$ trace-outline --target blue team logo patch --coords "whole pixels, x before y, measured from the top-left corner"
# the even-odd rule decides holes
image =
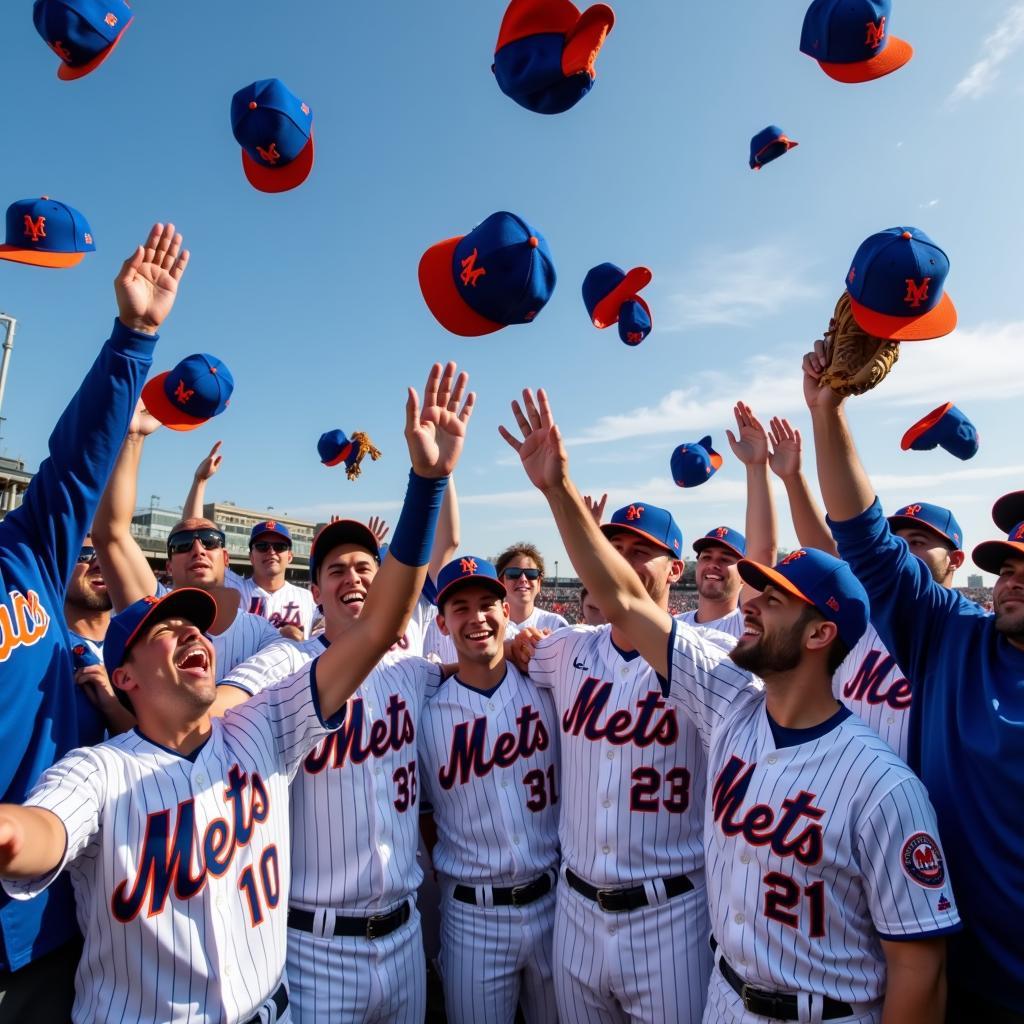
[[[945,882],[945,873],[941,853],[937,843],[928,833],[918,832],[911,836],[904,844],[901,854],[902,865],[907,875],[923,887],[937,889],[942,887]]]

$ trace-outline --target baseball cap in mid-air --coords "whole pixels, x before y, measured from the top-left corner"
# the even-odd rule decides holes
[[[666,549],[676,558],[680,558],[683,541],[682,531],[669,511],[640,501],[636,501],[615,511],[608,522],[601,525],[602,532],[609,537],[623,530],[631,532],[647,539]]]
[[[892,0],[813,0],[805,15],[801,34],[800,51],[817,61],[824,72],[834,80],[845,83],[859,83],[879,78],[899,69],[912,58],[913,50],[909,43],[890,35]]]
[[[958,550],[962,547],[963,534],[961,527],[951,511],[941,506],[925,502],[915,502],[898,509],[896,513],[886,518],[893,532],[900,529],[925,527]]]
[[[940,447],[961,460],[968,460],[978,452],[979,440],[977,430],[965,414],[950,401],[933,410],[908,429],[901,440],[901,448],[922,451]]]
[[[435,602],[440,609],[442,603],[463,587],[472,584],[482,585],[503,599],[506,597],[506,588],[499,578],[495,566],[487,560],[479,557],[466,555],[452,560],[442,568],[438,574]]]
[[[859,246],[847,275],[846,285],[851,301],[851,312],[861,328],[875,337],[898,341],[929,340],[949,334],[957,324],[957,313],[950,297],[943,289],[949,270],[949,260],[944,251],[922,231],[914,227],[896,226],[871,235]]]
[[[760,592],[770,585],[802,600],[816,608],[825,619],[836,624],[839,636],[846,647],[852,649],[865,632],[869,617],[869,601],[867,593],[846,562],[817,549],[803,548],[792,552],[771,567],[746,559],[738,562],[738,571],[744,582]]]
[[[321,435],[318,441],[317,448],[322,464],[329,467],[333,467],[343,463],[349,467],[358,448],[356,444],[340,429],[334,429]]]
[[[686,442],[676,447],[671,456],[670,466],[673,479],[679,487],[695,487],[706,482],[722,465],[722,456],[713,450],[711,436],[707,435],[696,442]]]
[[[354,544],[368,551],[379,563],[381,559],[377,538],[367,525],[356,520],[339,519],[325,525],[316,535],[311,545],[309,557],[309,572],[311,581],[316,582],[320,563],[333,549],[344,544]]]
[[[306,180],[314,163],[314,144],[311,108],[278,79],[267,79],[254,82],[235,93],[231,103],[231,123],[234,136],[242,148],[242,165],[247,179],[258,190],[269,193],[283,192],[297,187]]]
[[[501,91],[529,111],[545,114],[562,113],[572,107],[591,90],[596,76],[595,62],[606,37],[614,23],[614,12],[604,4],[596,4],[581,13],[570,0],[512,0],[506,11],[500,28],[492,70]]]
[[[993,520],[998,529],[1008,533],[1017,523],[1024,521],[1024,491],[1014,491],[1006,494],[997,499],[992,508],[992,514]]]
[[[1009,530],[1005,541],[997,540],[983,542],[975,547],[972,553],[972,558],[976,565],[984,571],[998,575],[1008,558],[1024,558],[1024,521],[1016,524]]]
[[[250,546],[260,536],[264,534],[271,534],[279,536],[290,543],[292,540],[290,532],[285,525],[275,520],[268,520],[256,524],[251,530],[249,542]]]
[[[229,404],[234,385],[233,377],[227,366],[213,355],[198,353],[186,357],[171,370],[160,374],[148,381],[142,392],[142,399],[146,409],[164,425],[174,430],[187,431],[194,429],[225,410]]]
[[[746,549],[745,536],[733,529],[725,526],[721,526],[710,531],[704,536],[697,539],[692,546],[698,554],[706,548],[714,546],[721,547],[732,552],[741,558],[745,557]]]
[[[129,6],[124,0],[36,0],[33,9],[33,19],[37,32],[62,61],[57,73],[62,80],[72,80],[84,77],[104,62],[118,44],[134,18]]]
[[[206,592],[195,588],[176,588],[160,598],[146,597],[135,602],[110,619],[103,646],[103,663],[109,675],[123,664],[133,645],[147,626],[171,618],[182,618],[193,623],[204,634],[213,623],[217,613],[216,600]]]
[[[427,250],[420,259],[418,272],[421,291],[429,309],[441,325],[454,334],[468,337],[489,334],[509,325],[532,322],[547,302],[555,287],[556,274],[550,250],[542,234],[517,215],[506,212],[495,212],[466,234],[438,242]]]
[[[0,259],[49,268],[67,268],[78,264],[87,252],[96,251],[90,226],[83,215],[71,206],[45,196],[38,199],[15,200],[6,210],[6,241],[0,248]]]
[[[789,138],[779,126],[770,125],[753,136],[750,143],[749,167],[754,170],[759,170],[765,165],[775,160],[797,146],[798,142]]]
[[[638,344],[651,332],[652,318],[647,302],[639,295],[640,290],[648,285],[652,279],[652,272],[646,267],[636,267],[627,272],[613,263],[605,262],[594,267],[587,273],[582,286],[583,299],[593,325],[601,329],[618,322],[621,341],[631,345]]]

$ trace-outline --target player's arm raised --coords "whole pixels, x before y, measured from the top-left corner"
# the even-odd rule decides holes
[[[194,473],[193,480],[183,506],[181,520],[204,518],[203,508],[207,483],[216,473],[220,467],[223,457],[220,453],[220,448],[222,443],[219,439],[213,445],[208,455],[200,462]]]
[[[887,973],[886,987],[881,1024],[941,1024],[945,1017],[946,993],[946,942],[943,938],[906,942],[881,940],[881,945],[886,959]]]
[[[535,397],[529,389],[523,391],[523,404],[513,401],[512,410],[522,436],[521,441],[503,426],[498,427],[501,435],[518,454],[531,483],[542,492],[551,509],[567,552],[579,576],[610,623],[619,627],[632,641],[643,658],[664,678],[668,675],[668,641],[672,628],[673,619],[650,598],[636,573],[607,540],[569,476],[568,457],[545,391],[541,388]]]
[[[52,811],[41,808],[0,803],[0,877],[14,879],[28,879],[47,875],[58,867],[63,859],[67,838],[64,824]]]
[[[396,639],[403,634],[422,590],[439,511],[448,480],[459,458],[475,399],[473,392],[466,394],[468,374],[457,374],[455,363],[433,365],[425,386],[422,407],[415,389],[408,389],[405,434],[412,466],[407,494],[387,555],[367,596],[363,611],[354,626],[328,648],[316,663],[316,680],[321,708],[325,718],[335,714]]]
[[[436,581],[441,568],[454,558],[461,544],[461,530],[460,513],[454,477],[451,477],[443,499],[432,548],[428,574],[431,579]]]

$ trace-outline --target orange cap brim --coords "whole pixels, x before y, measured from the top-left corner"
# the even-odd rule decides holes
[[[462,298],[454,282],[453,271],[453,261],[456,247],[464,236],[458,236],[437,243],[424,252],[419,263],[418,274],[421,291],[428,307],[436,319],[445,329],[459,336],[474,337],[493,333],[501,329],[504,325],[492,321],[475,312]]]
[[[874,80],[894,72],[910,61],[913,55],[913,47],[905,41],[895,37],[890,37],[883,51],[869,60],[850,63],[819,62],[820,67],[831,78],[842,83],[853,84]]]
[[[346,445],[345,445],[339,454],[331,460],[323,461],[323,465],[327,467],[334,467],[344,462],[346,458],[350,455],[353,447],[352,442],[350,442]]]
[[[149,380],[143,388],[141,396],[146,410],[168,428],[180,431],[190,431],[208,421],[186,415],[167,399],[163,386],[165,381],[170,376],[170,371],[166,371]]]
[[[267,193],[278,193],[294,189],[303,183],[310,174],[314,161],[314,137],[311,129],[309,140],[294,160],[277,168],[270,168],[252,159],[246,151],[242,149],[242,162],[245,175],[250,184],[258,190]]]
[[[628,271],[618,285],[595,305],[592,320],[596,328],[605,328],[617,322],[619,318],[619,310],[623,303],[636,297],[646,309],[646,303],[639,299],[638,292],[652,281],[652,273],[647,267],[637,267]]]
[[[856,321],[863,330],[876,337],[896,341],[915,341],[936,339],[952,332],[957,324],[957,313],[949,294],[944,292],[938,304],[931,310],[919,317],[900,317],[882,314],[869,309],[851,298],[851,311]]]
[[[743,557],[737,564],[737,568],[742,580],[756,590],[763,591],[768,584],[772,585],[814,607],[813,602],[789,580],[771,567]]]
[[[68,253],[60,253],[26,249],[4,244],[0,246],[0,259],[47,268],[67,268],[76,265],[81,262],[85,254],[80,252]]]
[[[563,51],[561,65],[563,74],[568,77],[585,72],[592,78],[596,77],[595,64],[600,51],[608,34],[614,25],[615,17],[613,10],[606,5],[598,3],[592,6],[582,13],[576,25],[568,37]]]
[[[984,571],[998,575],[1007,558],[1024,558],[1024,544],[1011,541],[995,540],[984,542],[976,546],[972,553],[972,559],[976,565]]]
[[[953,402],[947,402],[934,410],[921,419],[907,430],[901,441],[901,449],[905,451],[910,449],[912,444],[945,415],[953,406]]]
[[[133,15],[125,24],[120,33],[108,47],[86,64],[76,66],[60,63],[57,70],[58,78],[65,81],[77,80],[87,75],[104,63],[121,41],[122,37],[134,20]]]

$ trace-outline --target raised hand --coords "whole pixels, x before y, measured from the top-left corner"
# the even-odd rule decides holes
[[[146,438],[163,424],[146,410],[141,397],[137,403],[128,431],[128,437],[134,439]]]
[[[595,500],[589,495],[584,495],[584,501],[587,508],[597,525],[600,526],[602,521],[604,511],[608,496],[605,492],[599,500]]]
[[[820,384],[820,379],[827,367],[825,355],[825,342],[819,339],[814,344],[814,349],[804,356],[802,364],[804,397],[809,409],[824,408],[838,408],[845,399],[833,392],[831,388]]]
[[[371,516],[367,525],[379,544],[383,542],[390,530],[390,528],[383,518],[375,516]]]
[[[415,389],[409,388],[406,409],[407,416],[405,434],[413,469],[420,477],[439,478],[450,475],[459,459],[475,401],[474,392],[465,393],[469,375],[465,372],[457,373],[455,362],[450,362],[444,367],[437,363],[431,368],[425,385],[422,408]]]
[[[512,411],[523,437],[521,442],[503,426],[499,426],[499,432],[504,439],[519,455],[525,471],[533,484],[541,491],[558,486],[568,479],[568,457],[544,388],[538,390],[536,400],[530,389],[523,389],[523,407],[516,400],[511,403]]]
[[[125,261],[114,282],[120,320],[126,327],[146,333],[155,333],[170,312],[176,297],[178,285],[186,269],[190,255],[188,250],[181,250],[182,236],[176,233],[173,224],[158,224],[154,225],[144,246],[140,245],[132,256]]]
[[[222,442],[219,439],[213,446],[208,454],[197,467],[194,476],[195,480],[208,481],[218,471],[223,458],[219,453]]]
[[[768,435],[748,405],[739,401],[734,408],[738,437],[733,434],[731,430],[727,430],[727,436],[732,450],[737,459],[746,465],[768,463]]]
[[[770,435],[773,449],[769,457],[769,465],[773,472],[783,479],[797,476],[801,472],[802,460],[802,442],[800,432],[796,429],[785,418],[773,417],[770,422]]]

